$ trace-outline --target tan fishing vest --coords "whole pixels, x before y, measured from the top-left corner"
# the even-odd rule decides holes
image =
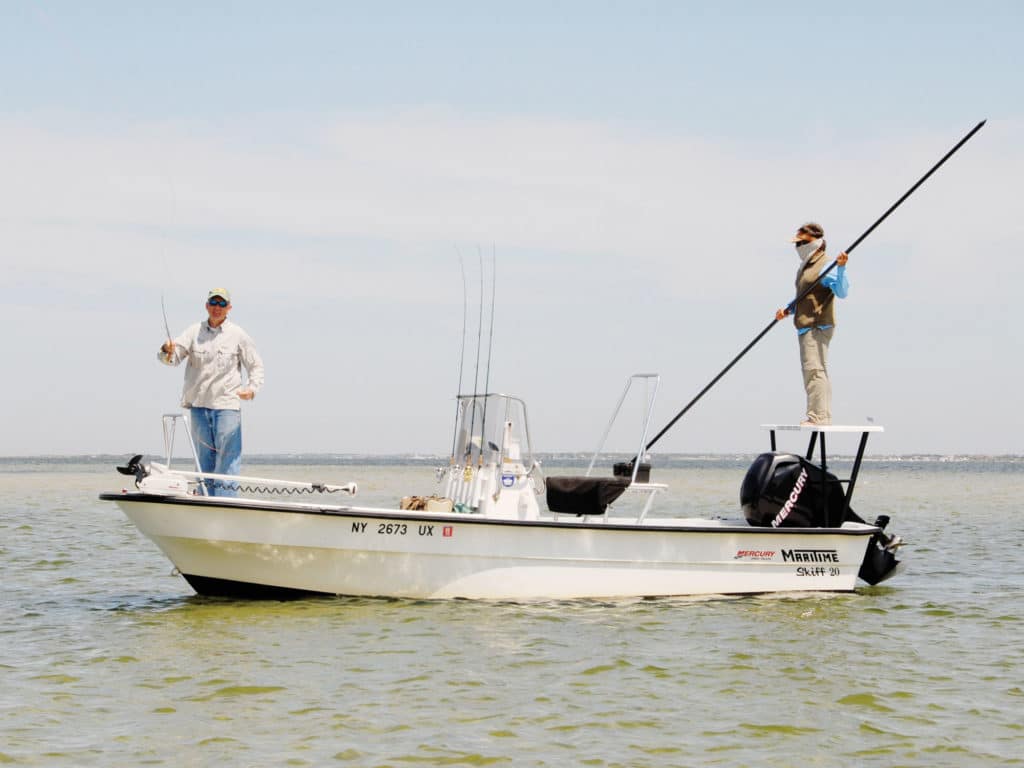
[[[835,295],[832,290],[818,283],[807,295],[796,304],[794,315],[794,323],[797,328],[807,328],[825,325],[835,325]],[[814,253],[797,273],[796,284],[796,295],[800,295],[813,283],[824,267],[827,257],[823,248]]]

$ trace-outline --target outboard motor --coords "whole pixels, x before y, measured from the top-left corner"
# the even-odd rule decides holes
[[[857,519],[850,511],[843,517],[847,499],[842,485],[835,476],[795,454],[765,453],[757,457],[747,472],[741,487],[740,498],[746,519],[752,526],[767,527],[820,527],[839,526],[844,519]]]
[[[845,521],[866,523],[847,506],[847,497],[841,482],[833,475],[800,456],[792,454],[767,453],[759,455],[748,470],[741,487],[740,497],[746,519],[751,525],[765,527],[838,527]],[[878,584],[893,575],[900,564],[895,555],[903,541],[899,536],[886,534],[884,530],[889,521],[888,516],[880,515],[874,524],[880,529],[873,535],[858,575],[870,585]]]

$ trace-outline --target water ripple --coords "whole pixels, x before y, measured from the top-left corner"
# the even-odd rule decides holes
[[[892,582],[851,595],[594,601],[473,602],[319,598],[278,604],[197,598],[150,543],[94,495],[110,485],[108,477],[68,469],[59,488],[39,477],[0,472],[0,563],[6,577],[1,617],[0,763],[59,766],[257,764],[601,766],[749,765],[982,766],[1021,765],[1019,708],[1024,694],[1024,650],[1018,640],[1024,592],[1024,551],[1011,536],[992,537],[1016,508],[1024,463],[1009,471],[985,473],[985,490],[965,487],[957,468],[881,468],[862,489],[864,508],[888,508],[894,529],[914,544],[907,570]],[[675,469],[674,489],[700,471],[699,492],[717,499],[734,492],[732,471]]]

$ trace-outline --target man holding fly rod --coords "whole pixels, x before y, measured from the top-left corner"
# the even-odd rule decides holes
[[[176,340],[168,339],[161,347],[157,358],[165,364],[175,366],[187,359],[181,405],[190,410],[192,435],[198,454],[201,473],[239,475],[241,462],[242,444],[240,400],[251,401],[264,382],[264,365],[251,338],[244,330],[227,319],[231,307],[229,290],[216,288],[209,292],[205,307],[209,319],[189,326]],[[237,496],[237,486],[207,479],[208,494],[216,496]],[[241,372],[244,367],[248,381],[243,385]]]
[[[835,299],[847,297],[849,288],[845,267],[849,257],[845,251],[836,258],[837,269],[823,277],[814,285],[823,271],[828,267],[823,229],[819,224],[810,222],[800,227],[793,238],[800,264],[796,277],[796,294],[799,299],[776,312],[777,321],[793,313],[798,335],[802,371],[807,401],[805,418],[800,426],[831,424],[831,385],[827,368],[827,355],[835,324]]]

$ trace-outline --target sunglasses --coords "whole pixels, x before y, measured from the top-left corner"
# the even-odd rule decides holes
[[[212,298],[208,300],[208,304],[211,306],[226,308],[229,302],[221,298]]]

